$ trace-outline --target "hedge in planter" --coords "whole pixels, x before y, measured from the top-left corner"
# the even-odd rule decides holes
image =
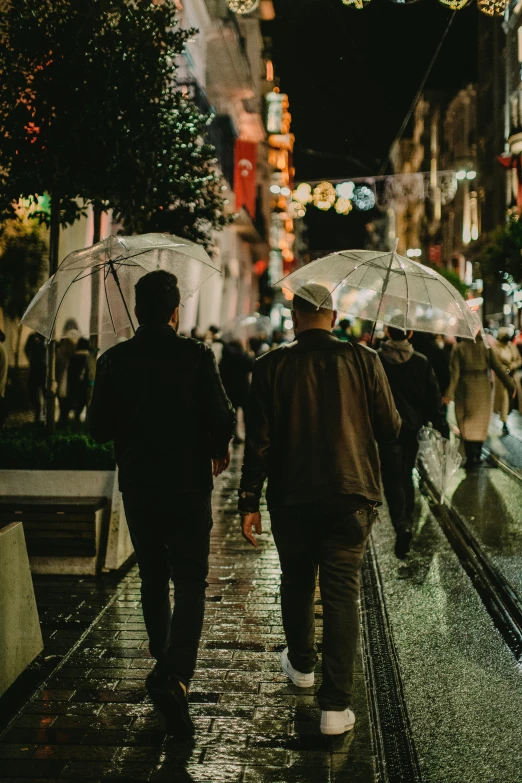
[[[68,470],[115,470],[115,461],[112,443],[102,445],[94,441],[82,428],[71,426],[57,431],[48,438],[45,433],[44,425],[28,424],[21,427],[5,428],[0,432],[0,469]]]

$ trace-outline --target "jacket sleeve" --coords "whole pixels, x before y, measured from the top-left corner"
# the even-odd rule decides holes
[[[238,504],[239,511],[243,513],[250,513],[258,511],[260,499],[264,483],[268,473],[271,442],[270,410],[270,396],[266,373],[264,369],[266,362],[255,362],[253,374],[250,397],[249,424],[247,433]]]
[[[225,392],[218,369],[214,353],[210,348],[204,347],[203,356],[203,377],[204,400],[210,433],[211,453],[212,458],[222,458],[227,455],[230,441],[233,436],[236,418],[232,405]]]
[[[89,432],[94,439],[100,443],[104,443],[114,439],[116,427],[116,415],[115,404],[116,396],[111,388],[111,360],[107,354],[103,354],[98,360],[96,367],[96,375],[91,403],[89,408],[88,421]]]
[[[377,355],[375,363],[374,396],[373,403],[373,427],[375,440],[380,443],[390,442],[396,440],[399,435],[402,423],[401,418],[396,408],[394,400],[385,371],[380,358]]]
[[[490,367],[495,373],[496,376],[509,392],[513,392],[515,388],[515,384],[506,373],[494,350],[490,348],[487,353],[488,357],[488,363]]]
[[[442,436],[447,439],[449,438],[449,427],[446,418],[446,413],[443,404],[440,390],[433,368],[428,361],[427,372],[426,392],[425,423],[431,422],[434,428],[439,431]]]
[[[454,400],[455,393],[460,377],[460,353],[457,347],[454,347],[451,353],[450,364],[450,380],[448,388],[445,392],[445,396],[449,398],[450,401]]]

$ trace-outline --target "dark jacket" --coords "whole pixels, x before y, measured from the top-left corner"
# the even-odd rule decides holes
[[[235,414],[223,388],[212,350],[202,343],[178,336],[170,326],[158,327],[140,327],[134,337],[109,349],[99,359],[89,419],[91,435],[101,443],[114,440],[121,492],[137,492],[155,490],[177,494],[207,492],[212,488],[211,458],[225,457],[234,430]]]
[[[245,511],[257,511],[264,481],[268,475],[267,501],[269,508],[325,499],[335,495],[360,495],[373,502],[381,502],[380,472],[377,441],[392,441],[399,435],[400,421],[383,368],[375,352],[363,346],[340,341],[327,330],[314,329],[301,333],[296,341],[269,353],[257,360],[253,375],[250,403],[250,414],[240,492],[239,509]]]
[[[444,437],[449,438],[449,431],[440,390],[433,370],[428,360],[423,354],[415,352],[410,344],[406,340],[398,342],[388,341],[382,344],[379,354],[391,388],[397,409],[402,419],[402,435],[416,436],[422,426],[430,422]]]
[[[221,361],[219,367],[220,374],[227,394],[235,407],[245,407],[248,401],[250,385],[250,374],[252,373],[255,360],[243,348],[239,342],[224,343]]]

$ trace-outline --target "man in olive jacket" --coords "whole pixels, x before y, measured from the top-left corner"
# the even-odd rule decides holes
[[[230,441],[234,433],[235,415],[221,382],[212,350],[201,342],[178,336],[180,294],[175,276],[159,269],[142,277],[136,285],[136,314],[140,325],[134,337],[107,350],[99,359],[89,419],[92,436],[100,442],[114,441],[124,508],[140,570],[143,613],[152,656],[157,664],[147,679],[147,688],[182,731],[192,733],[193,727],[188,711],[187,690],[194,672],[202,627],[212,519],[210,503],[213,479],[228,466]],[[172,613],[169,594],[171,577],[175,587],[175,605]]]
[[[393,441],[400,432],[400,421],[381,362],[371,349],[339,340],[331,333],[337,319],[327,290],[315,291],[323,305],[320,309],[299,295],[294,297],[293,316],[296,341],[258,359],[253,373],[250,414],[239,498],[243,535],[256,546],[254,532],[261,533],[259,503],[264,481],[268,477],[267,502],[282,569],[281,595],[283,624],[288,645],[280,657],[283,670],[297,687],[312,687],[317,656],[314,635],[314,596],[318,569],[323,608],[323,680],[318,696],[322,711],[321,731],[326,734],[341,734],[353,727],[355,720],[350,704],[359,622],[358,618],[359,576],[366,543],[381,497],[378,441]]]

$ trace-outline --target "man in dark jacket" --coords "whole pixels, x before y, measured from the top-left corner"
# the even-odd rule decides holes
[[[449,430],[439,387],[433,370],[428,360],[423,354],[415,352],[409,341],[414,333],[389,326],[386,331],[388,340],[382,343],[379,352],[402,422],[400,437],[393,443],[381,444],[380,452],[383,486],[393,525],[397,534],[395,552],[398,557],[403,558],[407,555],[411,544],[415,495],[413,474],[418,448],[417,435],[422,426],[430,422],[444,437],[449,438]]]
[[[367,539],[381,499],[379,463],[377,441],[391,441],[399,434],[400,422],[383,368],[374,350],[339,340],[331,333],[337,317],[327,290],[316,292],[323,306],[319,309],[300,296],[294,297],[293,316],[296,341],[258,359],[254,368],[250,412],[239,500],[244,538],[257,546],[253,531],[262,532],[259,504],[264,481],[268,477],[267,501],[282,570],[281,596],[283,622],[288,646],[281,655],[282,669],[298,687],[312,687],[317,656],[314,638],[314,597],[318,567],[324,615],[323,654],[323,680],[318,696],[322,711],[321,731],[326,734],[341,734],[353,727],[355,720],[350,704],[359,622],[358,615],[359,575]]]
[[[148,688],[182,731],[192,733],[193,727],[188,711],[187,690],[194,672],[203,620],[210,537],[212,474],[219,475],[229,464],[229,444],[235,425],[234,412],[222,386],[212,350],[203,343],[177,336],[180,296],[176,276],[164,271],[156,271],[143,276],[136,285],[136,315],[140,326],[133,338],[109,349],[99,359],[89,420],[92,436],[100,442],[114,440],[119,479],[127,519],[140,570],[143,613],[152,656],[157,662],[147,681]],[[175,587],[175,604],[172,612],[169,595],[171,577]]]

